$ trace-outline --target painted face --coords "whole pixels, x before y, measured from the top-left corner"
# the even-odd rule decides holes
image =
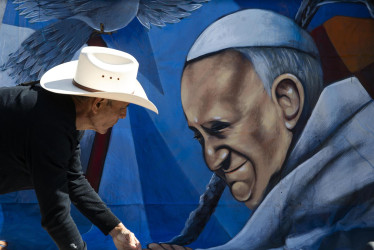
[[[89,116],[90,121],[95,131],[101,134],[105,134],[109,128],[113,127],[117,123],[119,119],[125,118],[127,113],[127,108],[129,103],[117,101],[112,100],[112,101],[107,100],[103,99],[100,106],[95,114],[91,113]]]
[[[230,189],[233,196],[238,200],[244,202],[251,209],[256,208],[263,198],[264,192],[272,176],[280,170],[286,156],[292,137],[291,132],[285,127],[281,110],[272,100],[265,90],[261,81],[249,61],[236,51],[224,51],[189,64],[183,73],[181,89],[182,104],[189,127],[194,131],[195,137],[202,145],[205,161],[209,168],[225,180]]]

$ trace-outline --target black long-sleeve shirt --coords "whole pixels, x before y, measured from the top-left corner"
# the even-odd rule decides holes
[[[85,245],[74,222],[70,215],[70,201],[94,224],[106,235],[120,222],[118,219],[102,201],[83,175],[80,160],[79,133],[76,129],[75,124],[76,115],[74,103],[70,96],[51,93],[37,86],[26,86],[6,87],[0,88],[0,194],[21,190],[34,188],[38,199],[42,218],[42,225],[48,232],[60,249],[84,249]]]

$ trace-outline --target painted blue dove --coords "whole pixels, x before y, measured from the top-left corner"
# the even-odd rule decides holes
[[[12,3],[19,6],[15,9],[31,23],[51,21],[57,20],[43,28],[36,31],[27,38],[21,45],[17,51],[9,55],[9,59],[5,64],[1,66],[2,70],[9,70],[9,75],[18,83],[33,81],[41,78],[45,71],[57,65],[71,60],[77,50],[83,46],[89,39],[92,34],[112,32],[124,28],[136,17],[142,25],[148,29],[153,25],[161,27],[166,25],[166,23],[177,23],[183,18],[188,17],[191,12],[201,7],[201,3],[207,2],[211,0],[91,0],[16,0]]]

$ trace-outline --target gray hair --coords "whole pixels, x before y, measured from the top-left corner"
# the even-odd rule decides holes
[[[262,81],[267,92],[271,97],[271,90],[273,82],[279,75],[286,73],[292,74],[298,78],[304,87],[305,99],[303,114],[304,117],[309,116],[316,103],[323,88],[323,75],[320,60],[306,53],[290,48],[268,47],[246,47],[244,48],[234,48],[234,50],[238,51],[244,55],[253,65],[256,72]]]

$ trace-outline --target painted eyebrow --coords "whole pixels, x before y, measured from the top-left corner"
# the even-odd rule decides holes
[[[201,124],[201,126],[206,127],[218,124],[223,124],[227,125],[232,124],[229,121],[225,120],[220,120],[223,118],[219,117],[219,119],[216,119],[210,120]]]
[[[218,134],[222,132],[223,132],[223,130],[229,127],[230,127],[231,124],[229,122],[221,121],[211,121],[204,124],[202,124],[201,127],[207,132],[211,134]]]
[[[211,118],[205,122],[201,123],[202,124],[207,124],[217,122],[226,122],[221,120],[224,119],[220,116],[216,116]]]

